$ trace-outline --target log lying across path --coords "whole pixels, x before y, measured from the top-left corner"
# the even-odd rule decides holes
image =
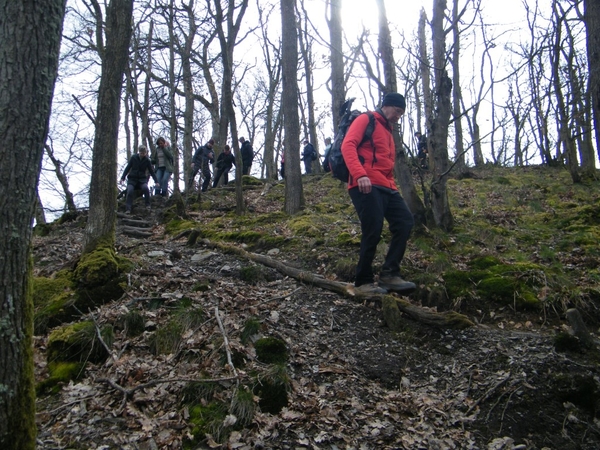
[[[275,269],[281,273],[294,278],[306,284],[314,285],[350,298],[362,300],[368,299],[381,300],[384,319],[389,327],[394,330],[404,329],[402,322],[404,314],[412,319],[428,325],[443,328],[464,329],[475,325],[466,316],[452,311],[438,312],[411,304],[410,302],[393,294],[364,296],[356,292],[353,284],[325,279],[321,276],[289,266],[268,256],[249,252],[235,246],[218,243],[211,243],[210,246],[228,253],[233,253],[237,255]]]

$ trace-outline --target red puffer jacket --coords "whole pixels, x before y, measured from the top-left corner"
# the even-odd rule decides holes
[[[370,140],[367,140],[361,145],[369,120],[368,114],[363,114],[356,118],[348,130],[341,147],[343,156],[350,173],[348,184],[348,190],[358,186],[357,179],[366,176],[370,179],[372,185],[381,186],[394,190],[398,190],[394,178],[395,146],[390,126],[385,118],[378,112],[373,112],[375,119],[375,127],[372,137],[375,148],[375,159]]]

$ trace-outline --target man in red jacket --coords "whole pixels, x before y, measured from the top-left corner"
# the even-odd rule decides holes
[[[369,122],[369,117],[366,113],[357,117],[351,125],[345,137],[341,148],[344,159],[350,173],[348,184],[349,193],[360,220],[362,233],[359,259],[356,270],[355,286],[358,293],[365,294],[383,294],[390,290],[406,294],[415,290],[415,284],[402,279],[400,275],[400,266],[414,221],[413,215],[398,191],[394,177],[395,149],[392,128],[405,112],[406,104],[404,97],[397,93],[389,93],[384,96],[381,107],[372,113],[375,119],[375,127],[371,139],[364,140],[365,132]],[[372,265],[383,228],[384,217],[387,220],[392,237],[387,254],[376,286]]]

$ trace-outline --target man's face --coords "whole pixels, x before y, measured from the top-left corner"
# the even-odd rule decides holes
[[[139,152],[140,158],[145,158],[147,155],[147,151],[145,150],[140,150]]]
[[[405,111],[403,108],[391,106],[385,106],[381,108],[381,109],[389,123],[397,123],[404,113]]]
[[[159,147],[164,147],[166,146],[166,142],[163,140],[159,141],[158,142]]]

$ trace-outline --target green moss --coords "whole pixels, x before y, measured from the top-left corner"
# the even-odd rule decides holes
[[[223,403],[217,402],[212,402],[205,405],[199,404],[194,406],[189,409],[190,417],[189,421],[192,426],[191,433],[195,444],[204,439],[207,435],[211,435],[214,440],[219,443],[224,442],[231,430],[228,428],[224,427],[224,421],[227,414],[227,408]]]
[[[261,326],[261,323],[259,319],[255,317],[250,317],[245,321],[244,326],[240,335],[241,342],[245,345],[249,343],[252,337],[258,334]]]
[[[77,296],[74,290],[74,285],[69,271],[59,271],[52,278],[38,277],[34,277],[32,281],[32,285],[34,309],[34,328],[36,334],[41,334],[51,327],[57,326],[64,322],[72,319],[78,315],[77,311],[73,307],[77,300]]]
[[[217,233],[217,237],[223,240],[236,242],[243,243],[254,243],[258,241],[264,237],[264,233],[251,230],[245,230],[243,231],[233,231],[221,232]]]
[[[73,275],[77,283],[90,288],[102,286],[118,278],[120,274],[130,271],[133,267],[132,263],[127,259],[117,255],[111,246],[98,246],[96,249],[89,253],[83,255],[78,263]]]
[[[185,220],[177,218],[171,220],[166,223],[165,230],[165,234],[172,235],[176,235],[184,231],[195,229],[198,225],[198,223],[190,220]],[[201,236],[203,231],[198,230]]]
[[[261,186],[264,184],[261,180],[249,175],[243,175],[242,178],[242,185],[247,186]]]
[[[67,383],[72,380],[76,381],[82,378],[84,374],[85,364],[84,362],[54,362],[48,364],[49,377],[36,385],[36,392],[38,396],[46,394],[54,394],[60,391],[61,385]]]
[[[317,237],[322,234],[321,230],[314,225],[313,218],[309,215],[299,215],[293,217],[288,221],[288,225],[290,229],[294,235],[301,235],[309,237]]]
[[[282,363],[286,361],[288,356],[287,346],[286,346],[285,342],[280,339],[272,337],[267,337],[257,340],[254,345],[256,351],[257,359],[262,362],[267,364],[278,363]]]
[[[250,265],[244,266],[240,269],[240,279],[249,284],[255,285],[260,281],[264,280],[263,270],[261,266],[255,265]]]
[[[206,403],[212,401],[215,394],[222,391],[223,389],[218,383],[210,382],[204,382],[200,381],[198,382],[193,382],[189,383],[182,389],[181,396],[181,401],[183,405],[191,405],[199,403]]]
[[[351,234],[347,232],[341,232],[335,236],[335,242],[334,240],[336,246],[356,246],[360,245],[360,241],[361,239],[360,235],[355,234],[355,235]]]
[[[90,321],[84,321],[58,328],[53,331],[48,338],[47,351],[47,358],[49,363],[66,362],[83,362],[88,360],[94,363],[101,363],[108,357],[108,353],[97,337],[96,325]],[[111,346],[114,339],[114,334],[111,326],[106,326],[101,331],[102,337],[107,346]]]

